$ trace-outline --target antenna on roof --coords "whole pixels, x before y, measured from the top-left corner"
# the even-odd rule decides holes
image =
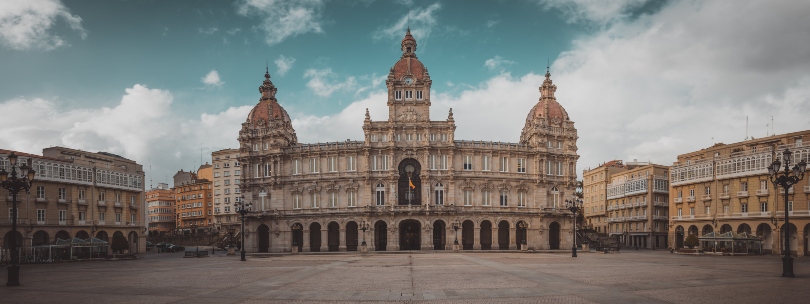
[[[748,140],[748,116],[746,116],[746,131],[745,140]]]
[[[409,32],[410,27],[409,27],[410,11],[409,9],[406,21],[407,25],[407,28]]]

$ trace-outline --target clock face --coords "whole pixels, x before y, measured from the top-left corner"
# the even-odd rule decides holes
[[[409,77],[408,78],[404,78],[406,79],[404,80],[406,84],[410,84],[409,85],[413,83],[413,79]]]

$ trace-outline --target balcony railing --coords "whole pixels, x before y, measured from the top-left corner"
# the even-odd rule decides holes
[[[129,207],[131,209],[139,209],[139,206],[136,204],[130,204]]]
[[[719,199],[730,199],[730,197],[729,193],[725,192],[727,193],[720,193],[719,195]]]
[[[47,197],[37,197],[36,200],[37,203],[48,203],[50,201],[49,197],[45,196]]]
[[[668,220],[666,216],[662,216],[654,215],[653,218],[653,220]]]
[[[666,202],[654,202],[654,206],[663,207],[667,207],[668,205],[668,203]]]
[[[683,198],[681,197],[676,197],[675,199],[674,197],[674,202],[677,203],[683,203]]]
[[[29,221],[28,219],[17,218],[17,225],[28,225]],[[12,219],[4,218],[6,219],[0,219],[0,225],[11,225],[12,223]]]
[[[760,190],[756,190],[756,195],[759,196],[767,196],[769,193],[768,189],[758,189]]]
[[[77,201],[78,205],[82,205],[86,206],[88,205],[88,201],[85,199],[78,199]]]
[[[804,193],[810,193],[810,186],[804,186]]]
[[[57,200],[57,203],[62,204],[70,204],[72,201],[69,199],[63,198],[61,198]]]
[[[695,202],[695,196],[688,196],[686,199],[687,202]]]
[[[704,195],[703,197],[702,195],[702,200],[704,201],[708,201],[712,200],[712,196],[710,195]]]
[[[98,206],[107,206],[107,202],[103,200],[99,200],[98,202]]]
[[[749,196],[748,191],[738,191],[737,193],[737,197],[747,197]]]
[[[123,203],[120,201],[116,201],[115,203],[114,201],[114,206],[117,207],[122,207]]]
[[[788,194],[793,194],[794,192],[794,187],[790,187],[788,190]],[[779,191],[780,194],[784,195],[785,193],[784,188],[780,188]]]

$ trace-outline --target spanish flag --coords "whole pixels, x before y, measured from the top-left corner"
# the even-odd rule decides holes
[[[409,185],[411,189],[415,189],[416,188],[415,186],[409,178]]]

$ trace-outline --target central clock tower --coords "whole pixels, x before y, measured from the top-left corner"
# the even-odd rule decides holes
[[[418,59],[415,53],[417,46],[416,40],[412,37],[409,28],[401,44],[401,49],[403,53],[399,61],[390,70],[386,83],[388,90],[388,96],[389,116],[388,121],[402,123],[417,123],[430,121],[429,109],[430,105],[430,88],[432,83],[427,69]]]

